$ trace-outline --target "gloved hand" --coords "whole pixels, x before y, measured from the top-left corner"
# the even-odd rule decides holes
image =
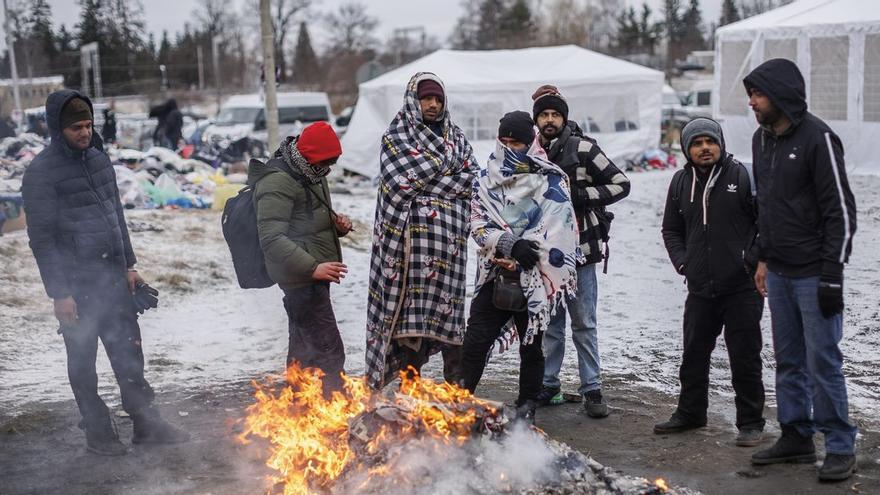
[[[147,310],[153,308],[157,308],[158,304],[158,297],[159,291],[143,282],[138,282],[136,286],[134,297],[135,305],[139,314],[143,314]]]
[[[843,297],[843,265],[838,263],[831,263],[824,263],[818,286],[818,300],[820,309],[824,317],[828,318],[842,312],[844,306]]]
[[[511,254],[516,261],[526,270],[529,270],[535,267],[540,258],[540,254],[539,250],[540,246],[536,241],[521,239],[514,243],[511,250]]]

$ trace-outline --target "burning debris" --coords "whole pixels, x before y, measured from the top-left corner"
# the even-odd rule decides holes
[[[240,441],[247,444],[253,437],[265,438],[272,447],[267,465],[279,473],[272,477],[273,493],[295,494],[328,493],[404,494],[409,493],[489,494],[651,494],[692,492],[668,489],[661,478],[655,483],[618,474],[563,444],[551,440],[539,430],[506,419],[503,404],[482,400],[455,386],[402,374],[399,391],[376,393],[362,379],[344,378],[344,390],[325,394],[320,371],[292,366],[287,370],[285,384],[270,379],[261,384],[254,381],[256,403],[249,407]]]

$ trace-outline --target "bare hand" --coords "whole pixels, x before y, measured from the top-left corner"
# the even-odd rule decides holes
[[[755,285],[758,291],[763,297],[767,296],[766,282],[767,270],[767,266],[765,262],[759,261],[757,267],[756,272],[754,277]]]
[[[67,296],[69,297],[54,300],[54,312],[55,316],[61,325],[68,325],[75,324],[78,319],[77,306],[72,296]]]
[[[350,218],[343,214],[337,214],[334,218],[334,222],[337,233],[341,236],[345,235],[353,230],[353,224]]]
[[[344,278],[347,271],[346,265],[340,262],[324,262],[317,266],[312,275],[312,279],[318,281],[328,281],[338,283]]]
[[[138,282],[145,283],[142,277],[138,273],[137,271],[128,271],[126,275],[129,290],[131,294],[135,293]]]

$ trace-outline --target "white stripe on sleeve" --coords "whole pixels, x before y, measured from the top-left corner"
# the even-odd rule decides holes
[[[839,167],[834,154],[829,132],[825,132],[825,139],[829,154],[840,201],[841,208],[843,212],[844,224],[844,237],[841,249],[839,260],[841,264],[845,262],[846,256],[846,250],[851,237],[848,213],[839,172]]]

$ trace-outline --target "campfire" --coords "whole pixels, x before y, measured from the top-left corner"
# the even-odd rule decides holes
[[[248,407],[240,442],[249,443],[255,438],[265,439],[269,446],[267,465],[278,474],[271,475],[269,492],[290,495],[345,493],[476,493],[669,493],[664,484],[620,475],[560,443],[552,441],[536,428],[513,424],[505,417],[503,404],[480,399],[458,387],[403,373],[398,390],[379,393],[369,388],[362,379],[343,377],[343,389],[325,396],[320,370],[298,368],[295,364],[287,370],[284,381],[268,379],[261,383],[255,382],[255,403]]]

